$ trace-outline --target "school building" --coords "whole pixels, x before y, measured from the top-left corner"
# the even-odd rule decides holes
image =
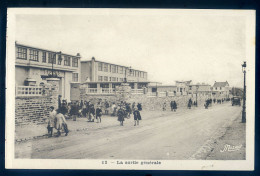
[[[99,61],[92,57],[92,59],[87,61],[81,61],[81,82],[82,86],[86,88],[86,94],[111,94],[115,92],[115,88],[123,83],[127,82],[132,89],[132,91],[138,93],[142,93],[144,88],[147,88],[148,84],[149,84],[147,72],[134,69],[130,67]]]
[[[62,97],[62,99],[67,99],[65,100],[70,101],[70,91],[72,83],[80,83],[81,79],[80,74],[80,61],[81,57],[79,53],[73,55],[67,54],[61,51],[54,51],[37,47],[20,44],[19,45],[16,41],[15,46],[15,70],[16,92],[16,96],[41,96],[41,89],[40,85],[47,83],[48,78],[56,78],[58,81],[59,93]]]

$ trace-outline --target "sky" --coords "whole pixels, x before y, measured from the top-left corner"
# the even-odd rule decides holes
[[[98,60],[131,67],[140,70],[147,71],[149,81],[156,81],[168,85],[175,84],[175,81],[180,81],[191,80],[195,83],[207,83],[213,85],[216,80],[221,82],[228,81],[231,86],[243,87],[243,75],[241,69],[242,62],[246,60],[245,31],[245,19],[239,16],[215,15],[202,14],[198,15],[191,15],[160,13],[148,13],[124,13],[120,14],[106,13],[99,14],[95,13],[69,15],[64,14],[56,15],[44,14],[46,15],[26,14],[16,16],[16,27],[15,38],[18,43],[41,48],[48,49],[74,55],[80,53],[83,60],[89,60],[94,57]]]

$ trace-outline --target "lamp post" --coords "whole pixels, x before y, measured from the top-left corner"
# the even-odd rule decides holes
[[[58,55],[58,63],[61,63],[62,59],[61,56],[61,52],[57,52],[57,53],[51,55],[51,61],[52,65],[51,74],[47,76],[50,78],[56,78],[57,76],[56,72],[55,74],[54,71],[54,59],[56,59],[56,55]]]
[[[196,89],[196,107],[198,107],[198,103],[197,98],[198,90],[199,86],[197,84]]]
[[[243,103],[242,118],[242,123],[246,123],[246,62],[245,60],[243,65],[242,63],[242,71],[244,74],[244,86],[243,99]]]

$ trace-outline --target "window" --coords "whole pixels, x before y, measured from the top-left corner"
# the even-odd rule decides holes
[[[68,56],[64,56],[64,65],[66,66],[70,66],[70,57]]]
[[[124,80],[124,78],[120,78],[120,82],[123,82]]]
[[[34,61],[38,61],[38,55],[39,51],[38,50],[30,49],[29,52],[29,56],[30,60]]]
[[[220,90],[222,90],[222,87],[220,87]]]
[[[103,81],[103,77],[102,76],[98,76],[98,81]]]
[[[138,77],[138,71],[135,71],[135,77]]]
[[[108,77],[106,76],[104,76],[104,81],[108,81]]]
[[[114,65],[112,65],[112,73],[116,73],[116,66]]]
[[[53,64],[56,64],[56,54],[54,53],[50,53],[49,51],[48,56],[48,63],[52,63],[53,61]]]
[[[17,50],[17,58],[21,59],[25,59],[26,61],[27,57],[27,49],[26,48],[18,47]]]
[[[78,82],[78,73],[72,73],[73,79],[72,77],[73,82]]]
[[[104,65],[102,63],[98,63],[98,71],[102,71],[103,70],[102,66]]]
[[[123,74],[123,67],[120,66],[119,69],[119,73],[122,74]]]
[[[104,71],[107,72],[108,72],[108,64],[104,64]]]
[[[214,89],[217,90],[217,87]]]
[[[72,66],[74,67],[78,67],[78,58],[73,58]]]
[[[42,62],[46,63],[46,52],[42,52]]]
[[[118,66],[116,66],[116,73],[118,73]]]
[[[112,81],[116,81],[116,77],[112,77]]]

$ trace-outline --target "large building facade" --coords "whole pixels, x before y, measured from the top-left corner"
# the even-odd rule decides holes
[[[120,85],[122,83],[127,82],[131,87],[131,88],[136,90],[138,89],[142,89],[148,85],[147,76],[148,78],[147,72],[134,69],[124,66],[105,62],[99,61],[97,61],[93,56],[92,59],[88,61],[81,61],[81,81],[82,85],[88,88],[87,93],[111,93],[114,91],[115,87]]]
[[[61,95],[63,99],[70,101],[70,93],[71,83],[80,83],[81,79],[80,74],[80,54],[72,55],[66,54],[60,51],[53,51],[45,49],[30,46],[21,44],[15,43],[16,54],[15,65],[15,72],[16,88],[24,86],[37,86],[43,83],[46,83],[46,79],[52,77],[56,77],[59,81],[59,95]],[[26,94],[29,92],[25,92]]]

